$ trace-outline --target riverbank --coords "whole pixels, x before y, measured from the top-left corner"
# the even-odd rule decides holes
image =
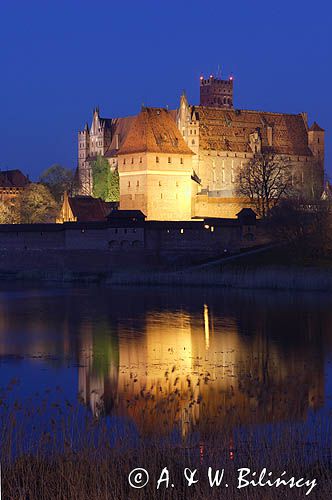
[[[76,500],[89,500],[150,499],[171,498],[177,500],[220,499],[222,492],[227,491],[227,498],[259,500],[296,499],[304,498],[309,490],[308,498],[320,500],[330,498],[332,490],[332,477],[329,457],[325,448],[320,449],[319,458],[313,459],[310,454],[312,436],[299,433],[295,427],[288,423],[280,427],[276,426],[257,435],[255,426],[242,428],[242,432],[229,426],[216,425],[214,433],[201,432],[199,436],[185,436],[181,439],[164,435],[164,424],[161,417],[160,430],[162,436],[143,435],[133,442],[124,421],[122,433],[118,434],[105,418],[97,419],[90,415],[86,415],[82,429],[77,426],[78,409],[74,407],[63,413],[58,405],[54,405],[54,416],[36,431],[36,427],[27,426],[39,408],[30,411],[30,415],[17,408],[7,414],[6,423],[1,429],[2,489],[5,500],[24,498],[31,500],[65,499]],[[251,472],[258,471],[250,478],[257,481],[262,470],[266,469],[265,480],[280,478],[288,480],[303,478],[301,487],[280,486],[254,485],[238,489],[239,468],[249,468]],[[197,472],[192,476],[195,480],[190,486],[184,472],[189,469]],[[215,484],[213,479],[218,470],[225,472],[220,485]],[[325,428],[325,422],[320,422],[315,431]],[[140,476],[131,472],[139,467]],[[209,477],[209,467],[212,473],[212,486]]]
[[[275,266],[256,268],[248,268],[240,266],[229,269],[207,269],[195,272],[193,269],[189,272],[183,271],[164,273],[153,272],[149,273],[121,272],[115,272],[105,280],[108,285],[139,285],[158,286],[162,285],[169,286],[184,286],[229,287],[243,289],[295,290],[304,291],[332,291],[332,271],[327,271],[315,268],[299,268]]]
[[[227,287],[245,289],[289,290],[310,291],[332,291],[332,271],[315,268],[273,266],[257,268],[250,268],[240,266],[229,269],[208,269],[197,271],[192,270],[188,272],[184,271],[141,271],[137,272],[133,270],[108,272],[77,272],[63,271],[31,270],[12,272],[0,272],[0,281],[6,281],[77,283],[92,283],[110,286],[126,286],[130,285],[151,286],[180,286]]]
[[[77,250],[61,252],[57,251],[29,250],[24,252],[2,251],[0,255],[0,281],[50,282],[67,283],[95,283],[111,286],[116,285],[179,286],[229,287],[243,289],[264,289],[277,290],[332,291],[332,260],[297,255],[290,247],[275,246],[255,249],[228,257],[223,256],[202,260],[190,258],[183,252],[157,254],[153,252],[139,252],[134,255],[95,250]]]

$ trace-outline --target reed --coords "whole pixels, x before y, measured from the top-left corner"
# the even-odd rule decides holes
[[[153,420],[159,422],[158,428],[148,427],[140,434],[124,423],[120,429],[107,417],[96,418],[78,404],[52,402],[44,397],[37,405],[33,400],[23,405],[1,401],[1,454],[3,498],[7,500],[27,499],[32,500],[97,500],[158,499],[162,498],[204,500],[221,498],[263,500],[306,498],[304,489],[274,488],[254,488],[242,490],[237,489],[237,468],[244,467],[259,471],[265,466],[276,477],[286,469],[288,477],[316,479],[318,484],[308,498],[327,500],[332,496],[332,476],[329,437],[331,433],[330,422],[325,419],[317,420],[313,437],[309,427],[283,423],[259,428],[254,424],[242,428],[240,423],[234,428],[234,418],[228,423],[218,424],[218,420],[198,426],[186,435],[174,433],[174,429],[179,428],[178,416],[172,414],[157,404],[149,404],[149,409],[153,414]],[[128,480],[130,470],[141,466],[149,472],[150,480],[147,486],[142,489],[131,489]],[[207,472],[209,465],[214,469],[224,469],[229,487],[210,487]],[[182,473],[186,467],[198,470],[199,482],[189,488]],[[157,481],[164,467],[168,468],[171,478],[169,488],[165,488],[165,482],[157,491]],[[144,421],[146,414],[137,416]]]

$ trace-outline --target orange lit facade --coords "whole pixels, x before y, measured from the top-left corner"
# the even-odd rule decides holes
[[[196,183],[192,178],[192,159],[193,153],[185,143],[175,124],[171,115],[167,110],[160,108],[144,108],[135,119],[125,141],[118,153],[118,166],[120,182],[120,209],[129,210],[141,210],[146,216],[148,220],[190,220],[192,216],[192,198]]]
[[[209,78],[200,77],[200,105],[189,104],[185,95],[181,96],[179,109],[169,111],[161,108],[145,108],[136,116],[113,119],[100,118],[98,109],[94,111],[92,127],[86,126],[79,134],[78,174],[82,193],[92,195],[91,164],[98,154],[108,159],[111,169],[118,169],[120,176],[120,208],[143,210],[148,219],[165,220],[186,220],[192,216],[201,217],[234,217],[249,202],[238,197],[236,191],[239,170],[257,154],[270,153],[284,160],[291,166],[293,185],[303,198],[310,201],[320,198],[324,188],[324,130],[315,122],[310,126],[306,113],[292,114],[240,109],[235,108],[233,90],[234,82],[232,77],[225,81],[210,74]]]

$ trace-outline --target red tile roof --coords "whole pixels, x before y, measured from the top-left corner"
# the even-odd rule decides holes
[[[136,116],[127,116],[129,117],[118,118],[112,119],[112,140],[110,145],[105,153],[105,157],[113,157],[118,153],[118,149],[122,146],[128,134],[130,128]]]
[[[323,130],[314,120],[314,122],[310,128],[309,127],[309,131],[319,131],[324,132],[324,128]]]
[[[208,150],[221,150],[237,152],[251,152],[249,135],[254,131],[259,128],[262,139],[262,149],[269,150],[277,154],[289,154],[296,155],[311,156],[312,153],[308,146],[307,129],[302,115],[286,114],[258,111],[213,108],[211,107],[194,106],[192,109],[192,114],[199,119],[200,129],[200,148]],[[267,127],[272,126],[272,148],[269,146],[267,134]]]
[[[144,152],[183,154],[193,155],[194,153],[189,149],[176,125],[174,118],[170,111],[163,108],[149,108],[143,107],[140,113],[136,116],[131,125],[128,134],[120,148],[119,154],[126,154]]]
[[[76,217],[78,222],[101,221],[106,219],[106,218],[114,207],[115,204],[112,202],[106,202],[99,198],[95,198],[88,196],[78,196],[74,197],[69,197],[68,201],[74,217]]]
[[[29,179],[19,170],[15,169],[13,170],[0,171],[0,187],[9,187],[22,188],[26,186],[30,183]]]

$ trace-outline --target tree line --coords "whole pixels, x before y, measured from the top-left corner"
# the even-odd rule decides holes
[[[80,190],[74,175],[74,171],[58,164],[54,164],[42,172],[37,182],[31,183],[15,198],[0,201],[0,224],[27,223],[42,223],[55,222],[60,210],[63,197],[65,191],[73,195],[77,194]],[[117,170],[113,171],[110,169],[109,162],[105,158],[98,156],[96,160],[92,162],[93,196],[101,199],[105,201],[119,201],[119,176]]]
[[[0,201],[0,224],[27,223],[43,223],[54,222],[60,210],[64,192],[72,190],[74,178],[74,174],[72,170],[58,164],[54,164],[42,172],[37,183],[31,183],[25,187],[21,194],[11,199]]]

